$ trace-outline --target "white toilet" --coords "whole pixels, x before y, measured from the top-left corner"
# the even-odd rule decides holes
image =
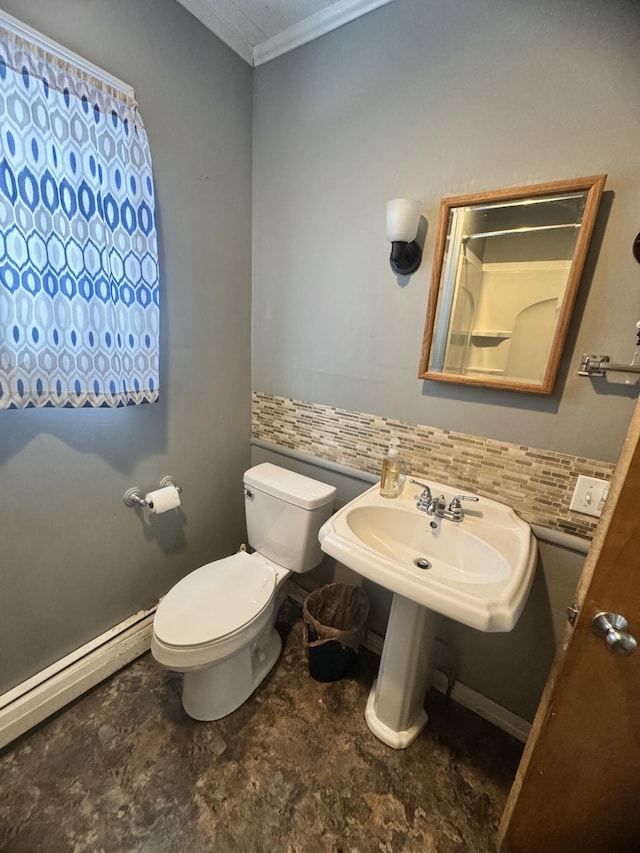
[[[180,580],[160,602],[154,618],[151,652],[157,661],[170,669],[184,673],[182,700],[186,713],[197,720],[216,720],[233,712],[249,697],[275,664],[281,651],[281,639],[274,626],[278,611],[286,596],[286,580],[291,572],[300,573],[313,569],[323,558],[318,539],[319,529],[332,513],[336,488],[269,463],[264,463],[247,470],[243,478],[248,539],[255,552],[250,555],[243,551],[203,566]]]

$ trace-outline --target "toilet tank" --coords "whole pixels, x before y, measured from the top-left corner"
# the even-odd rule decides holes
[[[323,556],[318,539],[319,528],[331,516],[336,492],[334,487],[269,463],[262,463],[246,471],[243,480],[245,492],[245,508],[249,544],[264,556],[293,572],[300,573],[311,570],[321,562]]]

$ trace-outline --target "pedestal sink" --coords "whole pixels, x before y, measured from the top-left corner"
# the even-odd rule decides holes
[[[405,748],[413,742],[428,721],[423,705],[431,674],[437,613],[482,631],[511,631],[524,607],[534,575],[537,547],[531,529],[509,506],[481,496],[477,503],[465,504],[463,521],[434,518],[415,507],[421,488],[407,483],[402,495],[392,500],[381,497],[378,484],[343,507],[322,526],[319,536],[322,550],[366,578],[394,592],[378,676],[368,699],[365,716],[369,728],[381,740],[393,748]],[[426,479],[434,495],[443,495],[448,505],[457,491]]]

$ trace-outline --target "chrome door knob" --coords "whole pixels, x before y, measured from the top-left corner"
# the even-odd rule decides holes
[[[606,612],[601,612],[595,615],[591,623],[591,629],[594,634],[603,638],[610,651],[619,655],[631,655],[637,650],[637,641],[628,631],[628,622],[622,615]]]

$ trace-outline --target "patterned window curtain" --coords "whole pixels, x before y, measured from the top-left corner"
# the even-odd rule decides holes
[[[158,397],[158,347],[159,327],[157,242],[150,147],[133,96],[120,91],[0,26],[0,409],[35,407],[114,407],[155,401]]]

